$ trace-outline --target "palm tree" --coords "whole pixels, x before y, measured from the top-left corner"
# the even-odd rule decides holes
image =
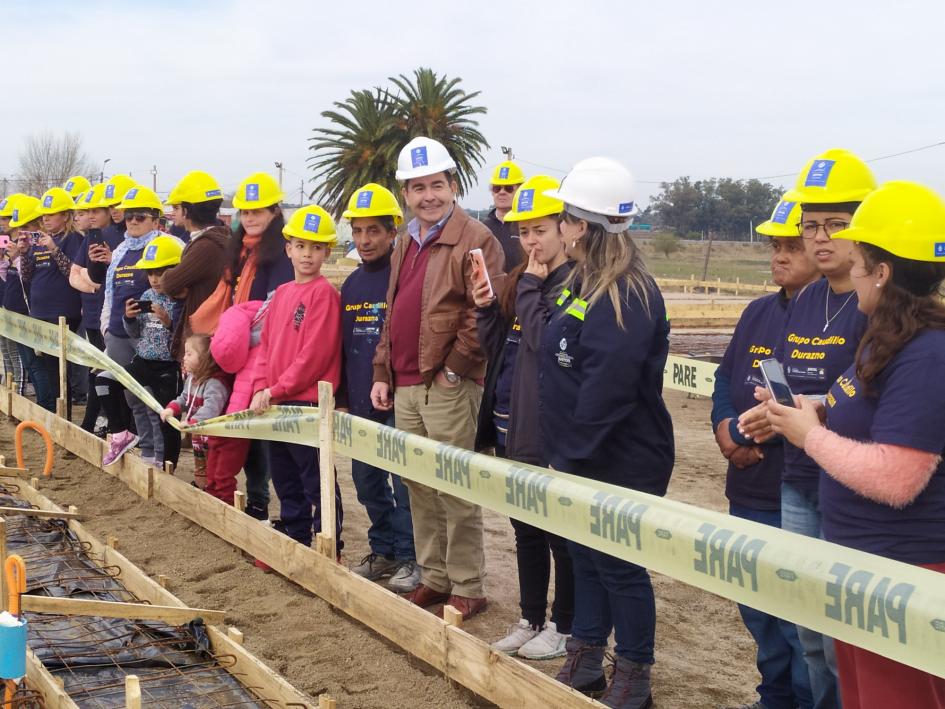
[[[458,86],[461,80],[437,76],[431,69],[421,68],[414,71],[412,79],[404,75],[389,78],[398,90],[397,96],[383,88],[355,91],[344,101],[334,103],[335,109],[320,113],[332,124],[328,127],[314,129],[309,148],[314,153],[307,161],[314,173],[311,180],[319,185],[311,196],[336,217],[344,210],[347,198],[361,185],[371,181],[394,189],[397,157],[402,147],[414,137],[422,135],[438,140],[447,148],[457,164],[460,193],[464,194],[474,184],[476,167],[483,165],[482,151],[489,146],[472,116],[486,113],[486,108],[469,103],[481,92],[467,93]]]
[[[489,148],[489,144],[478,129],[478,121],[471,117],[488,112],[485,107],[470,104],[472,100],[479,96],[479,91],[468,93],[459,87],[460,78],[449,79],[445,76],[439,77],[431,68],[414,69],[413,80],[402,74],[388,79],[399,89],[400,94],[394,97],[397,107],[396,125],[403,138],[402,145],[417,136],[425,136],[440,141],[456,161],[460,194],[464,194],[475,182],[475,169],[483,164],[482,151]]]
[[[371,181],[389,187],[394,187],[397,154],[402,144],[395,123],[396,104],[386,90],[377,89],[354,91],[345,101],[333,103],[338,110],[323,111],[321,115],[337,127],[315,128],[310,148],[315,154],[306,160],[315,173],[311,181],[321,184],[311,196],[328,211],[338,217],[345,208],[347,199],[359,187]]]

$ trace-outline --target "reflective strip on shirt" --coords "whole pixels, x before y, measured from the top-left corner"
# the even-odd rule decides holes
[[[565,311],[565,313],[574,317],[581,321],[584,321],[587,308],[587,302],[584,300],[576,298]]]

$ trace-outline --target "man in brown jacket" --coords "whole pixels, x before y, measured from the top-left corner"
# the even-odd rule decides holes
[[[217,287],[223,275],[227,261],[226,252],[231,233],[227,228],[218,224],[217,216],[222,200],[222,191],[214,178],[205,172],[193,171],[184,176],[171,192],[167,201],[179,216],[179,224],[190,232],[190,241],[183,251],[180,264],[167,270],[162,277],[162,290],[173,298],[183,299],[182,309],[172,338],[171,353],[177,361],[181,361],[183,354],[183,343],[191,333],[189,318]]]
[[[388,312],[374,360],[373,406],[380,411],[394,409],[397,428],[467,449],[473,448],[486,361],[479,346],[471,287],[471,267],[468,255],[470,249],[481,248],[493,283],[503,270],[503,249],[485,226],[469,217],[456,203],[455,163],[440,142],[421,137],[413,139],[400,153],[397,174],[406,204],[415,216],[395,246],[387,298]],[[481,508],[474,504],[421,484],[405,480],[410,493],[417,561],[421,568],[421,582],[408,598],[422,608],[446,601],[470,618],[488,605],[483,589],[484,561]],[[454,481],[458,489],[468,489],[468,481],[457,475]]]

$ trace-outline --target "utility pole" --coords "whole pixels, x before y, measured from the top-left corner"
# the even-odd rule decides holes
[[[300,180],[300,199],[299,203],[300,209],[304,204],[305,200],[304,191],[304,178]]]
[[[506,160],[510,161],[514,160],[514,154],[513,149],[509,146],[501,146],[501,152],[506,156]]]
[[[278,183],[281,191],[283,184],[283,163],[278,161],[277,160],[274,164],[278,171]]]
[[[157,175],[157,169],[155,164],[151,169],[152,181],[152,190],[157,193],[157,187],[156,183]]]
[[[104,173],[107,163],[111,161],[111,158],[108,158],[103,161],[102,168],[100,175],[100,181],[102,184],[105,180],[104,179]]]

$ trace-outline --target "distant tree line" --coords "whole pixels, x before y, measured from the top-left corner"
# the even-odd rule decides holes
[[[748,240],[752,228],[769,217],[784,189],[755,179],[747,180],[734,180],[730,178],[716,178],[694,181],[687,177],[681,177],[671,182],[660,183],[661,192],[652,197],[650,204],[641,216],[655,226],[671,231],[683,238],[711,237],[734,240]]]

